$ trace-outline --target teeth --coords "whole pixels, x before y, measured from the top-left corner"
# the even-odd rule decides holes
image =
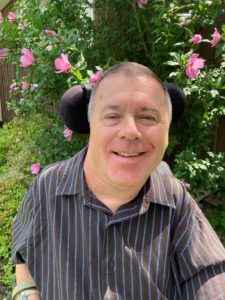
[[[121,156],[130,157],[134,157],[139,155],[141,153],[131,153],[123,152],[119,152],[117,153]]]

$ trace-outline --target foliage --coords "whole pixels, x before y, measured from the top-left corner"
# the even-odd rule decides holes
[[[20,89],[11,89],[12,102],[9,107],[14,110],[17,108],[23,113],[34,113],[42,111],[44,107],[56,102],[63,93],[69,87],[78,83],[88,81],[92,72],[87,70],[87,64],[83,55],[82,50],[88,47],[91,38],[87,36],[87,32],[91,32],[90,24],[90,19],[87,15],[87,9],[88,1],[42,1],[38,0],[28,1],[23,0],[18,2],[14,8],[17,15],[17,20],[12,23],[6,20],[0,27],[0,40],[10,49],[10,53],[6,61],[11,62],[15,65],[16,72],[15,82]],[[69,71],[62,74],[57,74],[54,66],[54,62],[62,53],[66,53],[72,66]],[[23,69],[20,63],[23,48],[31,50],[35,59],[35,64]],[[22,90],[22,82],[26,82],[30,85],[34,84],[38,84],[38,88]],[[55,35],[48,35],[45,30],[51,30],[55,32]],[[74,12],[76,12],[76,22],[74,22]]]
[[[220,238],[224,245],[225,247],[225,205],[220,205],[222,206],[215,207],[208,211],[207,216],[210,222],[220,237]]]
[[[19,89],[11,91],[13,100],[10,104],[10,108],[23,113],[42,111],[58,100],[64,91],[69,87],[79,82],[86,82],[93,73],[89,70],[96,65],[105,68],[119,61],[127,60],[140,62],[153,69],[163,80],[172,81],[182,88],[187,96],[189,107],[186,117],[181,126],[174,128],[171,132],[171,143],[167,151],[168,155],[191,148],[198,156],[203,149],[207,152],[220,116],[225,114],[225,96],[224,92],[225,80],[225,26],[218,28],[221,35],[221,41],[217,44],[212,44],[212,35],[216,26],[216,19],[224,10],[225,0],[206,1],[200,0],[192,1],[188,0],[180,2],[176,0],[170,1],[158,0],[150,1],[140,9],[136,0],[118,1],[105,1],[101,0],[89,1],[74,1],[24,0],[18,2],[14,9],[17,15],[17,20],[12,23],[5,20],[0,27],[0,38],[10,50],[7,60],[15,64],[16,72],[15,81],[18,85]],[[198,53],[201,59],[205,59],[205,67],[195,79],[190,79],[185,72],[189,59],[193,53]],[[21,67],[19,63],[22,48],[30,49],[34,53],[35,64],[23,70],[21,79]],[[68,71],[57,73],[53,63],[63,53],[68,55],[71,67]],[[39,84],[35,90],[28,88],[24,92],[21,85],[24,81],[30,84]],[[203,48],[217,57],[210,60],[201,56]],[[197,33],[202,33],[203,39],[198,43],[192,43],[192,37]],[[95,22],[89,17],[88,11],[95,8]],[[55,35],[46,34],[46,29],[55,31]]]
[[[115,61],[120,61],[126,59],[139,62],[150,67],[164,79],[166,79],[171,70],[164,68],[162,64],[169,59],[169,53],[173,51],[176,52],[185,50],[191,47],[191,39],[196,30],[201,31],[202,28],[214,24],[216,18],[221,12],[221,7],[224,3],[224,0],[208,1],[198,0],[193,2],[189,0],[183,1],[179,1],[175,0],[171,1],[158,0],[150,1],[144,8],[139,9],[135,0],[119,1],[114,2],[112,1],[96,0],[95,5],[96,13],[98,17],[95,29],[95,41],[102,47],[98,47],[98,59],[106,63],[110,60]]]
[[[190,148],[199,156],[203,148],[207,152],[220,116],[225,114],[225,96],[224,92],[225,80],[225,47],[224,43],[225,37],[225,25],[218,29],[223,34],[221,42],[213,49],[211,42],[212,35],[216,26],[216,19],[224,10],[225,0],[207,1],[198,0],[194,1],[165,1],[161,0],[149,1],[142,9],[138,8],[136,1],[129,0],[125,1],[105,1],[99,0],[94,3],[97,11],[100,16],[97,20],[95,41],[98,48],[98,59],[94,62],[102,61],[109,64],[126,59],[132,61],[136,61],[146,65],[155,71],[164,80],[174,82],[183,89],[187,97],[189,105],[185,119],[181,125],[172,129],[171,134],[171,142],[167,152],[170,155]],[[205,67],[198,77],[192,81],[185,73],[188,60],[193,53],[203,53],[203,48],[205,53],[211,53],[216,59],[205,59]],[[197,33],[202,33],[203,37],[201,43],[196,44],[192,43],[192,37]]]
[[[175,161],[175,166],[173,170],[174,174],[179,178],[189,183],[190,185],[190,190],[192,194],[197,196],[205,194],[207,192],[216,193],[220,196],[225,199],[225,179],[224,156],[222,153],[216,154],[208,151],[207,156],[204,160],[199,158],[198,158],[196,154],[190,150],[186,150],[177,155]]]
[[[190,184],[192,194],[198,195],[205,191],[217,192],[225,199],[224,155],[211,153],[209,147],[220,117],[225,115],[225,25],[217,28],[221,35],[219,43],[212,46],[212,37],[218,16],[224,12],[225,0],[190,0],[178,1],[153,0],[140,7],[137,0],[116,1],[106,0],[63,0],[22,0],[17,2],[13,9],[17,17],[13,22],[9,22],[5,15],[4,22],[0,21],[0,44],[10,49],[9,53],[4,60],[15,65],[14,87],[10,88],[11,98],[9,108],[14,110],[17,116],[13,122],[1,129],[0,142],[0,220],[3,225],[0,229],[0,256],[4,261],[9,261],[10,235],[10,226],[22,196],[33,178],[29,171],[30,164],[38,162],[43,167],[48,164],[71,156],[85,144],[87,137],[76,135],[70,143],[63,136],[63,126],[57,116],[51,111],[57,104],[64,91],[75,84],[88,81],[95,71],[106,68],[118,62],[126,60],[139,62],[151,68],[165,81],[172,81],[182,88],[186,94],[189,105],[183,122],[171,128],[170,143],[167,154],[174,163],[173,170],[176,175]],[[191,79],[186,70],[187,66],[192,67],[189,60],[195,52],[204,61],[204,67],[196,71],[196,77]],[[25,68],[20,65],[23,48],[31,50],[34,57],[34,62]],[[0,274],[4,274],[4,283],[11,283],[12,264],[8,264],[0,269]],[[218,220],[221,216],[218,211],[211,219],[219,233],[224,234],[224,228]],[[63,59],[62,54],[68,55],[68,64],[60,69],[56,68],[56,59]],[[197,43],[193,43],[192,39],[195,34],[201,34],[203,38]],[[95,20],[91,19],[88,13],[91,8],[95,8]],[[212,54],[211,60],[204,56],[207,52]],[[50,34],[46,30],[55,32]]]
[[[0,230],[0,259],[4,265],[0,265],[0,281],[7,286],[11,286],[13,282],[13,266],[10,261],[11,229],[12,221],[18,209],[18,207],[27,189],[34,177],[31,174],[29,168],[32,163],[38,161],[43,167],[51,163],[65,159],[72,156],[87,144],[87,136],[78,135],[69,143],[63,136],[62,125],[57,115],[49,117],[39,114],[33,115],[29,118],[17,117],[10,123],[4,126],[0,131],[0,221],[1,225]]]
[[[225,158],[223,153],[216,154],[211,152],[207,152],[205,160],[198,158],[196,154],[190,150],[187,150],[182,152],[176,156],[174,170],[173,168],[174,175],[190,185],[190,193],[195,196],[198,197],[210,196],[214,195],[224,203],[225,197]],[[208,204],[203,206],[203,210],[210,222],[213,227],[216,231],[225,247],[225,206],[221,205],[217,207]]]

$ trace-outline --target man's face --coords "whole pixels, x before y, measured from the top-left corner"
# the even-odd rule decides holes
[[[88,153],[89,161],[98,179],[112,186],[131,186],[133,187],[143,185],[150,174],[158,165],[162,159],[168,143],[169,119],[169,114],[164,92],[161,86],[154,78],[148,77],[130,77],[120,74],[112,75],[102,80],[96,93],[90,121],[90,135]]]

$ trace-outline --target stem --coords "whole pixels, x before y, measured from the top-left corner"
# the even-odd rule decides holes
[[[132,2],[128,1],[128,2],[132,7],[134,11],[135,18],[137,23],[138,29],[142,39],[144,50],[146,55],[154,66],[154,61],[152,59],[149,55],[148,51],[144,38],[141,28],[140,22],[138,16],[138,15],[135,4],[136,3]]]

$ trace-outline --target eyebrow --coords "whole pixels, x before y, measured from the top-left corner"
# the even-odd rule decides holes
[[[159,114],[159,111],[157,109],[144,106],[145,107],[141,107],[140,111],[145,112],[153,112],[157,114]],[[103,108],[103,112],[111,109],[112,110],[119,110],[120,108],[120,106],[118,105],[109,105],[107,106],[106,106]]]
[[[119,110],[120,106],[118,105],[108,105],[104,107],[103,110],[104,111],[111,109],[112,110]]]
[[[141,111],[146,112],[153,112],[157,114],[159,114],[159,111],[157,109],[148,107],[143,107],[142,106]]]

